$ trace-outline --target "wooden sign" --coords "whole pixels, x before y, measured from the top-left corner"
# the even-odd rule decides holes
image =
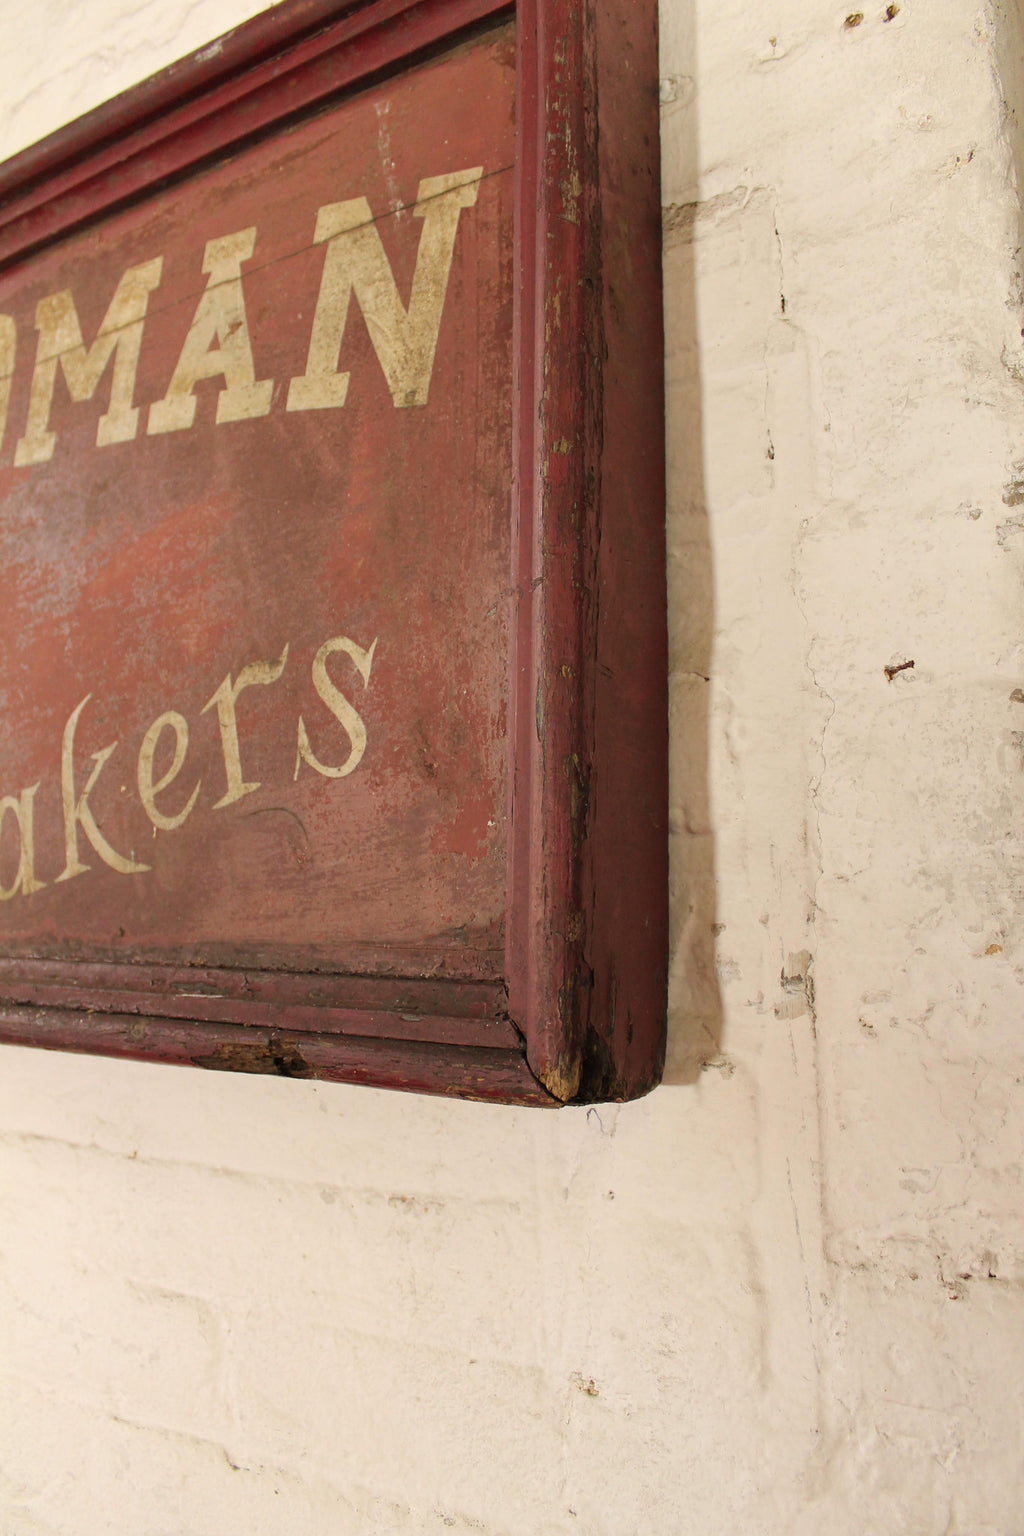
[[[14,1042],[534,1103],[632,1096],[658,1080],[663,1049],[666,964],[666,695],[655,8],[653,1],[489,0],[291,0],[0,168],[0,496],[4,594],[0,623],[0,1038]]]

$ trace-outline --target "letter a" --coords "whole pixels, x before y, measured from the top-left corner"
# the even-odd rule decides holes
[[[43,888],[45,883],[35,877],[34,864],[33,799],[39,787],[38,783],[30,788],[23,790],[20,797],[6,796],[0,799],[0,829],[5,815],[9,811],[13,813],[19,829],[20,847],[18,868],[12,885],[6,888],[0,881],[0,901],[10,900],[20,889],[26,896]]]
[[[367,199],[361,198],[320,207],[313,241],[328,244],[311,336],[306,373],[291,380],[287,408],[291,411],[343,406],[347,393],[350,374],[336,371],[351,295],[354,290],[396,408],[426,405],[461,209],[475,205],[482,167],[421,180],[413,213],[423,224],[408,310],[404,308]]]
[[[227,386],[218,394],[216,422],[221,423],[263,416],[270,410],[273,380],[256,381],[241,280],[241,263],[252,257],[256,236],[255,226],[206,243],[202,270],[209,276],[165,397],[150,407],[147,430],[150,435],[191,428],[197,403],[192,392],[197,381],[222,374]]]

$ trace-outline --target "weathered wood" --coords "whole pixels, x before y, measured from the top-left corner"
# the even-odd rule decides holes
[[[404,974],[443,972],[458,980],[500,979],[505,867],[504,675],[506,671],[511,313],[503,251],[512,239],[512,46],[507,27],[339,106],[106,220],[101,245],[88,233],[71,237],[0,279],[0,305],[29,337],[38,305],[57,293],[91,339],[127,272],[150,274],[133,394],[120,442],[98,443],[99,400],[76,401],[50,365],[51,398],[32,425],[41,370],[28,355],[14,372],[10,421],[28,423],[0,463],[7,568],[4,787],[17,795],[33,784],[33,892],[16,892],[1,914],[5,939],[42,955],[70,951],[98,961],[149,958],[203,965],[362,971],[385,946]],[[424,337],[402,349],[382,287],[407,293],[420,281]],[[191,338],[214,375],[176,392]],[[91,755],[118,744],[79,817],[67,811],[86,791]],[[310,373],[307,359],[333,310],[332,358]],[[39,571],[59,573],[59,592],[40,601]],[[347,226],[318,241],[333,217]],[[331,260],[342,263],[333,298]]]
[[[663,1053],[667,950],[666,683],[655,6],[652,0],[289,1],[0,168],[0,497],[7,587],[0,617],[0,1038],[249,1070],[271,1070],[528,1102],[632,1096],[656,1082]]]
[[[550,1107],[559,1104],[538,1084],[520,1051],[488,1050],[450,1043],[329,1037],[284,1029],[268,1030],[201,1023],[179,1023],[159,1017],[136,1018],[70,1010],[17,1009],[0,1004],[0,1042],[63,1050],[295,1078],[355,1083],[453,1097]]]
[[[599,403],[593,475],[588,494],[593,544],[589,581],[594,601],[588,696],[590,759],[582,881],[589,915],[587,965],[593,980],[584,995],[587,1017],[581,1086],[585,1098],[628,1098],[659,1082],[663,1070],[668,944],[668,652],[665,556],[664,374],[661,366],[638,366],[638,360],[663,356],[657,14],[653,7],[597,0],[594,9],[595,92],[599,107],[597,167],[600,201],[592,237],[601,252],[592,280],[600,297],[601,319],[587,334],[601,337],[602,355],[590,353],[590,370],[601,378],[590,397]]]
[[[664,562],[663,382],[661,368],[644,365],[662,354],[656,9],[613,0],[550,0],[523,15],[518,105],[520,166],[516,450],[519,486],[514,547],[518,554],[514,712],[515,794],[510,902],[510,1007],[514,1017],[529,1017],[529,1059],[537,1075],[560,1097],[627,1097],[656,1083],[663,1067],[667,948],[667,641]]]
[[[13,1004],[76,1008],[87,995],[92,1007],[134,1015],[158,1013],[170,1018],[233,1022],[312,1031],[400,1039],[440,1040],[505,1049],[519,1049],[519,1035],[509,1020],[505,987],[449,980],[402,980],[377,976],[331,976],[255,970],[237,971],[132,962],[120,965],[0,958],[0,993]]]

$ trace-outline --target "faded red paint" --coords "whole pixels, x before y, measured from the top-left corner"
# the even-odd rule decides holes
[[[20,348],[0,469],[9,594],[2,616],[0,794],[40,781],[35,810],[36,870],[47,888],[0,906],[0,931],[7,946],[107,960],[139,957],[365,969],[362,945],[383,943],[455,974],[500,976],[505,874],[505,751],[498,721],[506,671],[510,461],[511,279],[514,55],[508,27],[192,178],[0,277],[0,309],[17,320]],[[256,376],[276,381],[268,415],[215,426],[214,404],[224,378],[199,382],[192,428],[97,448],[100,399],[72,404],[59,377],[49,426],[60,435],[51,462],[14,468],[14,441],[27,413],[36,300],[68,287],[90,341],[124,269],[161,254],[165,268],[147,317],[134,397],[144,405],[163,396],[206,280],[200,269],[206,239],[255,225],[256,251],[241,270]],[[460,218],[427,406],[396,410],[355,299],[351,300],[340,365],[352,375],[346,405],[330,411],[286,411],[287,381],[303,373],[325,252],[312,239],[319,206],[363,195],[376,215],[401,295],[410,294],[422,222],[411,215],[421,177],[483,166],[478,202]],[[75,744],[82,777],[91,752],[119,741],[90,801],[109,843],[153,868],[127,877],[82,850],[90,872],[56,885],[64,861],[59,748],[66,717],[91,692]],[[340,656],[331,672],[366,722],[368,746],[357,771],[342,781],[303,768],[293,780],[299,715],[325,761],[343,759],[349,742],[314,694],[309,671],[319,644],[339,634],[376,648],[369,688]],[[132,788],[139,743],[152,719],[173,708],[190,724],[189,758],[165,800],[175,810],[200,778],[200,797],[185,826],[154,830]],[[290,660],[279,683],[244,694],[237,705],[243,770],[262,787],[235,805],[213,808],[226,785],[216,712],[199,713],[225,674],[280,656],[287,642]],[[3,843],[8,884],[17,859],[11,816]],[[425,775],[414,743],[428,736],[435,773]]]
[[[666,671],[655,0],[367,0],[286,0],[270,12],[0,169],[0,314],[16,318],[18,349],[0,469],[6,603],[0,609],[0,798],[10,795],[0,836],[0,887],[19,890],[0,904],[0,1040],[530,1103],[636,1095],[657,1081],[663,1055],[667,951]],[[405,306],[410,301],[422,223],[411,214],[421,180],[475,168],[484,172],[459,217],[426,404],[395,406],[359,303],[351,298],[339,366],[351,376],[343,407],[287,410],[291,381],[304,375],[326,254],[318,212],[365,196]],[[142,414],[133,440],[96,446],[111,367],[92,402],[72,403],[60,376],[47,426],[59,434],[50,462],[12,463],[28,419],[36,301],[69,287],[88,346],[123,273],[160,255],[164,271],[150,298],[133,397]],[[240,268],[256,381],[275,381],[267,413],[214,424],[224,377],[198,382],[193,426],[150,435],[146,410],[166,397],[206,288],[205,243],[255,228],[255,245]],[[76,720],[74,795],[82,791],[92,756],[117,740],[90,800],[114,856],[104,859],[79,835],[86,870],[61,882],[67,811],[60,799],[61,734]],[[222,712],[241,673],[263,664],[236,704],[240,755],[233,767]],[[35,782],[35,876],[17,858],[27,792]],[[147,781],[164,817],[182,812],[202,783],[182,826],[162,830],[143,803]],[[357,721],[325,706],[324,687],[340,689]],[[185,725],[190,739],[179,775],[164,782]],[[140,748],[155,720],[163,724],[150,762]],[[352,750],[353,772],[330,778]]]

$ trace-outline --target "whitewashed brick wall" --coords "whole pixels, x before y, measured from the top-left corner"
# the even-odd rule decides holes
[[[672,635],[674,974],[667,1085],[634,1106],[544,1114],[7,1049],[0,1051],[0,1533],[13,1536],[755,1536],[1024,1536],[1024,998],[1024,538],[1024,358],[1015,104],[1024,92],[1020,13],[971,0],[907,0],[849,11],[821,0],[662,0]],[[252,0],[4,0],[0,60],[0,154],[9,154],[260,9]]]

